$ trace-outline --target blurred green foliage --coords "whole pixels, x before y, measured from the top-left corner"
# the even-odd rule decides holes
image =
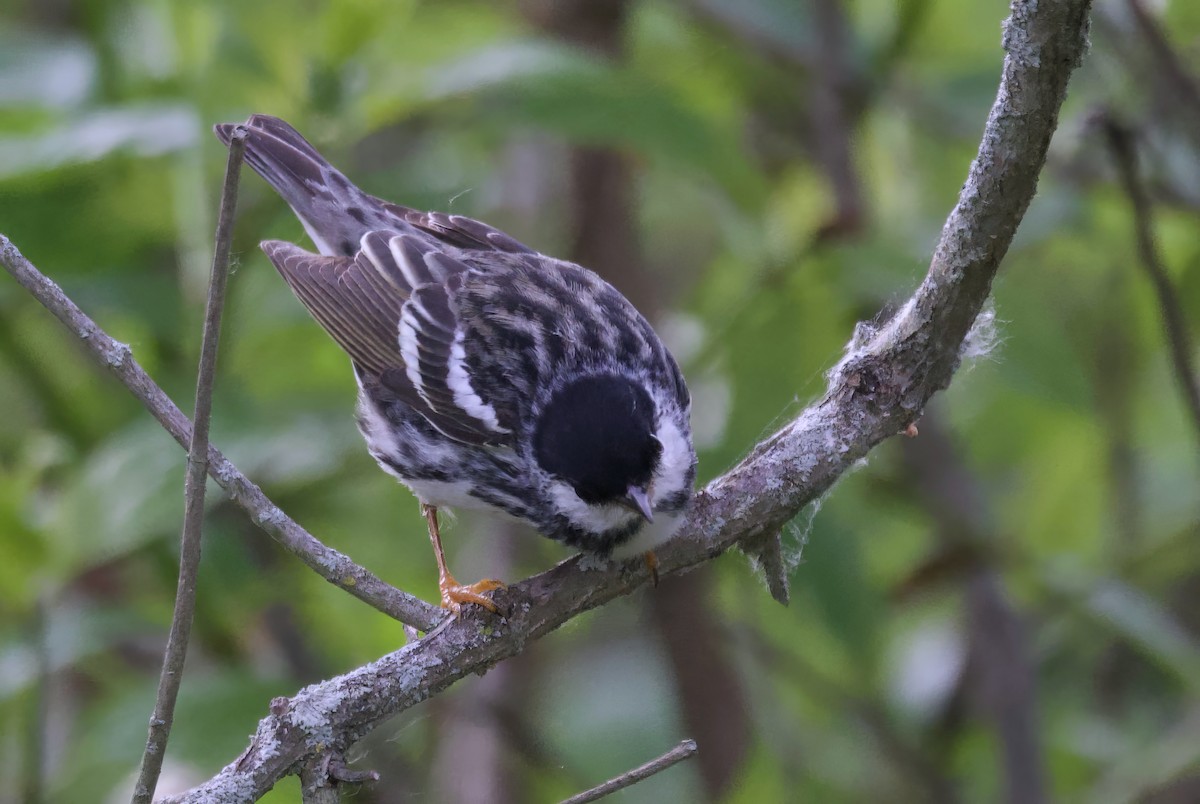
[[[0,10],[0,230],[136,357],[177,401],[191,400],[222,153],[209,126],[264,111],[291,120],[368,191],[409,204],[480,216],[549,254],[568,250],[568,147],[616,148],[635,166],[635,217],[647,271],[665,306],[657,318],[683,361],[694,391],[703,481],[731,466],[753,443],[816,396],[856,322],[906,297],[919,279],[975,149],[999,77],[1002,3],[864,0],[847,6],[848,131],[866,222],[843,236],[819,236],[839,210],[819,153],[823,120],[811,112],[827,67],[811,5],[775,0],[644,0],[630,4],[622,57],[611,61],[554,36],[535,23],[537,3],[166,0],[15,1]],[[1200,149],[1120,2],[1098,2],[1093,52],[1075,79],[1040,189],[995,289],[998,345],[966,366],[931,414],[954,445],[952,472],[980,489],[969,562],[929,571],[964,534],[946,531],[938,505],[921,496],[909,444],[889,443],[788,529],[784,545],[796,559],[791,608],[777,607],[738,556],[717,561],[712,603],[751,725],[727,802],[928,800],[941,780],[967,801],[998,800],[1006,786],[1001,737],[979,697],[965,587],[981,561],[1017,614],[1034,671],[1037,745],[1053,800],[1131,801],[1200,777],[1200,448],[1176,390],[1154,295],[1136,261],[1129,210],[1088,114],[1107,106],[1136,124],[1157,210],[1156,235],[1196,343],[1200,336]],[[0,780],[0,801],[20,801],[40,784],[46,801],[121,800],[140,755],[173,595],[184,456],[117,383],[88,362],[78,343],[13,283],[0,278]],[[413,498],[372,464],[353,426],[353,383],[344,356],[306,316],[254,245],[268,236],[303,241],[302,228],[263,182],[245,176],[212,427],[214,442],[310,531],[403,589],[434,598],[434,568]],[[193,644],[170,750],[170,772],[196,783],[236,757],[271,697],[368,661],[402,644],[401,628],[305,571],[213,492]],[[523,800],[555,800],[640,763],[687,735],[673,672],[642,610],[650,589],[587,617],[529,649],[539,680],[500,719],[524,736],[507,755]],[[352,757],[385,773],[361,801],[437,800],[434,760],[448,710],[439,698],[384,727]],[[489,574],[489,525],[464,516],[450,534],[451,561],[460,577]],[[1200,72],[1200,5],[1167,1],[1160,22],[1194,76]],[[694,800],[702,788],[695,761],[629,791],[626,801]],[[563,551],[522,534],[514,576],[548,567]],[[296,800],[294,780],[268,798]]]

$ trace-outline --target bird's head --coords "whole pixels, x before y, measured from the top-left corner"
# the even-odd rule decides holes
[[[598,533],[621,528],[633,531],[639,522],[652,522],[655,515],[655,485],[663,463],[664,445],[660,438],[659,413],[649,391],[638,382],[615,375],[590,375],[571,382],[554,394],[540,414],[535,427],[533,443],[535,461],[551,477],[550,497],[560,513],[583,531]]]

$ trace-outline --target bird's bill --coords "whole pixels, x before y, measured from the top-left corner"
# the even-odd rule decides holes
[[[625,498],[621,500],[621,504],[643,517],[648,522],[653,522],[654,517],[652,506],[645,488],[638,486],[631,486],[628,490]]]

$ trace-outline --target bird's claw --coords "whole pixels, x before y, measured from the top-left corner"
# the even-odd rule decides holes
[[[451,579],[451,581],[440,584],[441,600],[441,606],[456,616],[460,611],[463,604],[473,603],[483,607],[493,613],[499,613],[497,605],[483,594],[498,589],[503,589],[507,587],[503,582],[493,579],[485,579],[469,585],[459,584]]]

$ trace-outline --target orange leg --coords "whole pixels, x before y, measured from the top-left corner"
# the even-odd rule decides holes
[[[644,556],[645,564],[651,575],[653,587],[659,586],[659,576],[658,572],[659,562],[656,555],[653,551],[645,551]]]
[[[439,571],[439,585],[441,596],[441,606],[450,610],[456,616],[464,603],[475,603],[494,613],[498,611],[497,606],[482,593],[505,587],[499,580],[486,579],[470,585],[459,584],[450,573],[447,567],[441,542],[436,507],[422,504],[421,508],[426,520]]]

